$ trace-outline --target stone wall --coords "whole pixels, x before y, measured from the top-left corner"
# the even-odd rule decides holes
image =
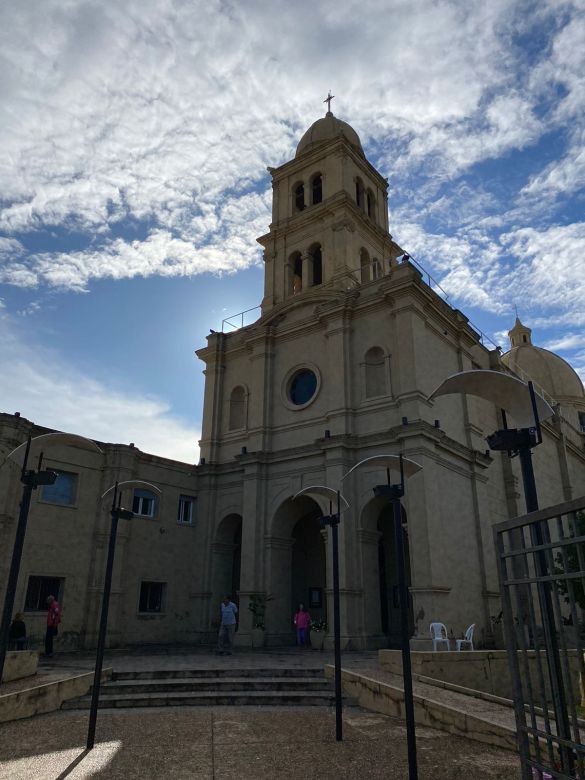
[[[8,651],[6,655],[4,668],[2,678],[2,682],[8,682],[35,675],[37,671],[38,663],[38,653],[30,650],[24,650],[20,651]]]
[[[508,699],[513,699],[513,688],[506,651],[448,651],[411,652],[412,673]],[[402,675],[402,662],[400,650],[379,650],[379,661],[384,669],[395,674]],[[569,664],[575,698],[579,701],[579,664],[576,650],[568,650]],[[531,678],[535,686],[538,678],[536,652],[528,651],[528,660]],[[543,650],[541,654],[541,661],[545,674],[547,698],[551,701],[546,669],[546,658]]]

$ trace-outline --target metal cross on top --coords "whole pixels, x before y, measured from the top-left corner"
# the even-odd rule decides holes
[[[326,103],[328,103],[328,113],[332,112],[331,111],[331,101],[335,96],[332,95],[330,90],[329,89],[328,96],[323,102]]]

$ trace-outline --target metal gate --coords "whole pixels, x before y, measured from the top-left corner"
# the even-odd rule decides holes
[[[560,780],[585,778],[585,703],[584,699],[585,671],[583,652],[585,625],[585,497],[496,524],[494,529],[506,640],[513,690],[523,780],[551,777]]]

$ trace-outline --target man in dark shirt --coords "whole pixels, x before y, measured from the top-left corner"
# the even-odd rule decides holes
[[[22,650],[26,649],[27,640],[26,637],[26,627],[21,613],[17,613],[12,621],[9,632],[9,648],[13,650]]]

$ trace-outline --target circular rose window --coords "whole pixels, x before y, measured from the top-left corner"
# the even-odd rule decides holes
[[[316,392],[318,384],[317,376],[311,369],[303,368],[294,374],[289,384],[288,395],[291,402],[296,406],[302,406],[308,403],[312,399]]]

